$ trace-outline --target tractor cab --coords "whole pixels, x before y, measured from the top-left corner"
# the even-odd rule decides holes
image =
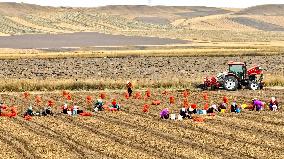
[[[246,78],[246,71],[247,73],[246,63],[240,62],[230,62],[228,63],[229,67],[229,72],[227,73],[235,75],[237,78],[241,80]]]

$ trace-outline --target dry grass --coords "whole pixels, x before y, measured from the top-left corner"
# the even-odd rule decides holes
[[[278,46],[261,46],[263,45],[255,46],[250,46],[244,45],[236,46],[227,46],[215,44],[217,45],[215,46],[211,44],[204,43],[204,46],[200,46],[196,45],[190,46],[192,48],[185,48],[188,46],[167,46],[163,47],[163,46],[151,48],[151,46],[146,46],[144,50],[139,50],[125,49],[117,50],[109,48],[108,50],[86,49],[75,51],[70,51],[66,52],[62,51],[57,52],[45,51],[29,49],[25,50],[3,49],[0,50],[0,59],[22,59],[20,58],[28,59],[32,59],[34,58],[41,59],[52,58],[50,59],[62,58],[79,57],[83,58],[106,57],[114,57],[137,56],[158,56],[162,57],[164,56],[168,57],[185,56],[191,56],[195,57],[202,56],[213,56],[217,57],[222,56],[265,56],[280,55],[284,53],[284,47]],[[179,49],[178,47],[183,47]],[[202,45],[202,43],[199,44]]]
[[[126,84],[124,80],[102,79],[80,79],[76,80],[70,79],[59,79],[61,80],[55,79],[40,80],[30,79],[9,79],[7,80],[2,80],[0,85],[0,89],[3,91],[15,92],[28,91],[43,91],[66,90],[94,90],[117,89],[125,89]],[[198,81],[190,79],[177,79],[170,79],[172,80],[166,79],[162,80],[142,79],[132,79],[134,87],[139,89],[142,88],[192,88]]]
[[[34,91],[44,91],[67,90],[92,90],[121,89],[125,89],[125,80],[103,79],[80,79],[76,80],[72,79],[48,79],[44,80],[28,79],[11,79],[3,80],[3,78],[0,82],[0,90],[7,92],[11,92]],[[135,89],[156,88],[161,88],[182,89],[189,88],[193,89],[203,82],[201,77],[194,79],[188,79],[184,78],[184,79],[179,78],[169,79],[160,79],[156,80],[150,79],[132,79]],[[265,76],[265,85],[268,87],[280,86],[284,86],[284,76]]]

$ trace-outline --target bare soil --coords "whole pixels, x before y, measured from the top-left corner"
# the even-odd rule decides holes
[[[53,78],[60,79],[73,78],[82,79],[86,78],[109,79],[138,79],[142,78],[159,79],[170,79],[175,77],[179,78],[198,79],[207,75],[213,75],[227,70],[227,61],[240,61],[247,62],[248,67],[251,67],[257,64],[264,68],[266,73],[273,74],[283,74],[283,66],[284,55],[279,55],[277,56],[260,56],[252,57],[254,56],[236,57],[134,57],[112,58],[77,58],[55,59],[29,59],[7,60],[0,60],[0,78],[40,79]]]

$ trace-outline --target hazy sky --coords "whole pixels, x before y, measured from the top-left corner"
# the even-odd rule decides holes
[[[56,6],[62,6],[83,7],[91,7],[109,5],[148,5],[151,1],[151,5],[164,5],[185,6],[202,6],[223,7],[244,8],[246,7],[264,4],[284,4],[284,0],[0,0],[0,2],[23,2],[27,3],[43,5]]]

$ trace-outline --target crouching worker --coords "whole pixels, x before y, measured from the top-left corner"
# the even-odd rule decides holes
[[[275,97],[272,97],[269,103],[269,107],[271,111],[276,111],[278,108],[278,102]]]
[[[62,108],[63,112],[63,114],[68,114],[68,106],[65,102]]]
[[[190,112],[189,114],[188,112],[185,108],[181,108],[180,113],[180,117],[181,115],[183,119],[187,118],[192,119]]]
[[[219,112],[217,108],[217,105],[213,104],[215,105],[210,106],[207,111],[207,114],[211,114],[215,112],[213,111],[218,112]]]
[[[233,102],[231,105],[231,112],[235,112],[236,114],[238,106],[235,98]]]
[[[117,110],[118,112],[120,109],[120,107],[117,103],[115,99],[114,99],[111,104],[110,109],[110,110],[115,111]]]
[[[43,116],[52,115],[53,115],[52,109],[49,105],[46,109],[45,107],[42,113]]]
[[[189,114],[197,114],[197,105],[195,104],[191,104],[191,105],[187,110]]]
[[[167,108],[163,109],[160,113],[161,120],[162,119],[169,119],[169,110],[170,109]]]
[[[104,104],[102,99],[97,99],[96,103],[94,103],[94,111],[98,111],[97,110],[99,111],[103,111],[104,108],[103,107]]]
[[[264,102],[262,102],[262,101],[255,98],[255,99],[252,100],[252,104],[253,106],[252,110],[256,109],[256,111],[258,111],[262,110],[263,105],[264,107]]]
[[[223,110],[227,109],[227,104],[225,103],[221,103],[218,108],[218,110],[220,113],[223,108]]]
[[[33,111],[33,107],[30,105],[24,115],[24,117],[27,116],[33,116],[34,115]]]

